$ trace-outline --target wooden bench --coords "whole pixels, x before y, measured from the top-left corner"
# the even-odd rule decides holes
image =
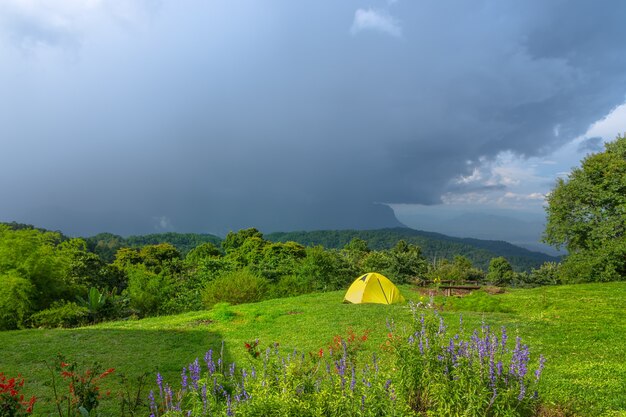
[[[481,287],[477,285],[473,285],[453,286],[445,285],[447,286],[440,286],[439,289],[443,290],[445,296],[451,296],[452,294],[452,290],[467,290],[465,291],[477,290],[481,288]]]

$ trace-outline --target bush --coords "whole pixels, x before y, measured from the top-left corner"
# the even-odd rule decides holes
[[[576,252],[571,252],[562,263],[559,269],[559,276],[562,281],[570,284],[586,282],[605,282],[623,280],[626,276],[626,242],[618,242],[613,244],[593,250],[588,250]]]
[[[533,269],[530,274],[530,279],[532,284],[539,285],[556,285],[562,283],[559,274],[560,264],[555,262],[546,262],[537,269]]]
[[[8,378],[2,373],[0,373],[0,416],[5,417],[21,417],[30,415],[33,411],[33,407],[36,401],[36,397],[31,397],[29,401],[26,401],[24,395],[20,392],[24,384],[24,379],[18,376],[18,378]]]
[[[291,297],[312,292],[312,289],[308,283],[293,275],[286,275],[280,277],[276,283],[270,286],[269,298],[276,298]]]
[[[455,282],[472,281],[482,281],[485,277],[484,272],[474,267],[469,259],[465,257],[456,255],[452,262],[446,259],[442,259],[429,266],[429,270],[425,275],[427,279],[433,282],[451,281]]]
[[[226,302],[232,304],[239,304],[260,301],[266,296],[268,289],[268,282],[267,280],[252,273],[246,269],[225,273],[207,284],[202,293],[203,304],[208,308],[220,302]]]
[[[75,327],[84,324],[88,321],[89,313],[89,309],[85,307],[80,306],[73,302],[60,301],[52,304],[50,308],[34,314],[30,317],[30,322],[33,327],[53,328],[62,327]]]

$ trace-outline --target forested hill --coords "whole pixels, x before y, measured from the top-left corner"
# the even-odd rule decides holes
[[[278,242],[294,241],[307,246],[321,245],[326,248],[341,249],[355,237],[367,241],[369,248],[375,250],[390,249],[400,240],[420,246],[425,257],[430,261],[443,258],[451,259],[458,255],[464,256],[471,260],[475,266],[486,271],[492,258],[502,256],[506,258],[517,272],[528,271],[539,266],[545,262],[557,262],[561,259],[543,253],[530,251],[503,241],[497,241],[451,237],[446,235],[407,228],[389,228],[373,230],[332,230],[270,233],[264,236],[267,240]],[[222,240],[219,236],[208,234],[182,233],[166,233],[124,237],[108,233],[102,233],[85,239],[89,250],[97,254],[106,262],[112,262],[118,249],[122,247],[130,247],[139,248],[150,244],[169,243],[173,245],[184,255],[202,243],[209,242],[219,247]],[[33,226],[14,223],[5,224],[15,230],[23,228],[34,228]],[[60,234],[60,239],[64,240],[68,238]]]
[[[214,244],[219,247],[222,239],[220,237],[209,234],[181,233],[175,233],[169,232],[165,233],[124,237],[108,233],[101,233],[91,237],[85,238],[89,250],[99,255],[104,261],[109,262],[113,261],[116,252],[119,248],[124,247],[140,248],[146,245],[151,245],[163,243],[169,243],[174,246],[184,255],[196,247],[203,243],[209,242]]]
[[[558,262],[559,258],[550,256],[543,253],[530,251],[503,241],[497,241],[452,237],[436,233],[416,230],[408,228],[391,228],[389,229],[367,230],[340,230],[288,232],[272,233],[265,236],[266,239],[279,242],[294,241],[308,246],[321,245],[327,248],[341,248],[354,238],[359,238],[367,241],[370,249],[378,250],[391,248],[400,240],[420,246],[425,257],[429,260],[444,258],[452,259],[456,255],[461,255],[470,259],[476,267],[487,270],[490,260],[495,257],[502,256],[508,260],[516,271],[526,271],[539,266],[545,262]]]

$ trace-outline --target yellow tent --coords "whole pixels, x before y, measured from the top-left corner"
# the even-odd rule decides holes
[[[400,293],[397,287],[386,277],[377,273],[373,272],[364,274],[355,280],[348,290],[344,298],[344,302],[357,303],[374,303],[389,304],[403,302],[404,298]]]

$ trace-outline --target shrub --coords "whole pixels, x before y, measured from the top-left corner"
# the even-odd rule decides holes
[[[457,254],[452,262],[446,259],[439,260],[430,265],[429,270],[426,274],[426,278],[433,282],[452,281],[456,282],[469,281],[481,281],[485,277],[484,272],[474,267],[469,259],[463,256],[458,256]]]
[[[309,283],[293,275],[286,275],[280,277],[276,283],[270,286],[270,290],[269,294],[270,298],[276,298],[291,297],[303,294],[310,293],[312,290]]]
[[[560,264],[555,262],[544,262],[540,267],[536,269],[532,269],[530,276],[530,280],[532,284],[539,285],[556,285],[562,283],[559,274]]]
[[[80,306],[73,302],[59,301],[52,304],[50,308],[34,314],[30,317],[30,322],[33,327],[53,328],[62,327],[75,327],[84,324],[88,321],[89,311],[86,307]]]
[[[32,413],[34,405],[36,401],[36,397],[31,397],[29,401],[25,401],[24,396],[20,391],[24,384],[24,379],[20,377],[16,378],[8,378],[2,373],[0,373],[0,416],[5,417],[19,417],[26,416]]]
[[[129,314],[128,304],[129,298],[117,294],[117,290],[115,287],[112,291],[104,290],[101,293],[96,287],[91,287],[86,298],[76,296],[80,306],[88,309],[89,323],[96,323],[101,321],[114,319],[123,317]]]
[[[52,386],[55,399],[55,403],[59,417],[82,416],[94,416],[98,415],[97,410],[102,396],[99,384],[101,380],[114,372],[113,368],[108,369],[103,371],[102,366],[95,362],[91,367],[81,370],[77,363],[67,360],[63,355],[59,354],[56,362],[52,364],[45,363],[52,377]],[[60,374],[61,378],[67,383],[67,394],[61,394],[58,389],[55,373]]]
[[[209,282],[203,290],[202,297],[205,307],[209,308],[220,302],[227,302],[233,304],[239,304],[259,301],[263,299],[267,293],[268,289],[268,282],[267,280],[252,273],[247,269],[243,269],[238,271],[228,272],[214,280]]]

